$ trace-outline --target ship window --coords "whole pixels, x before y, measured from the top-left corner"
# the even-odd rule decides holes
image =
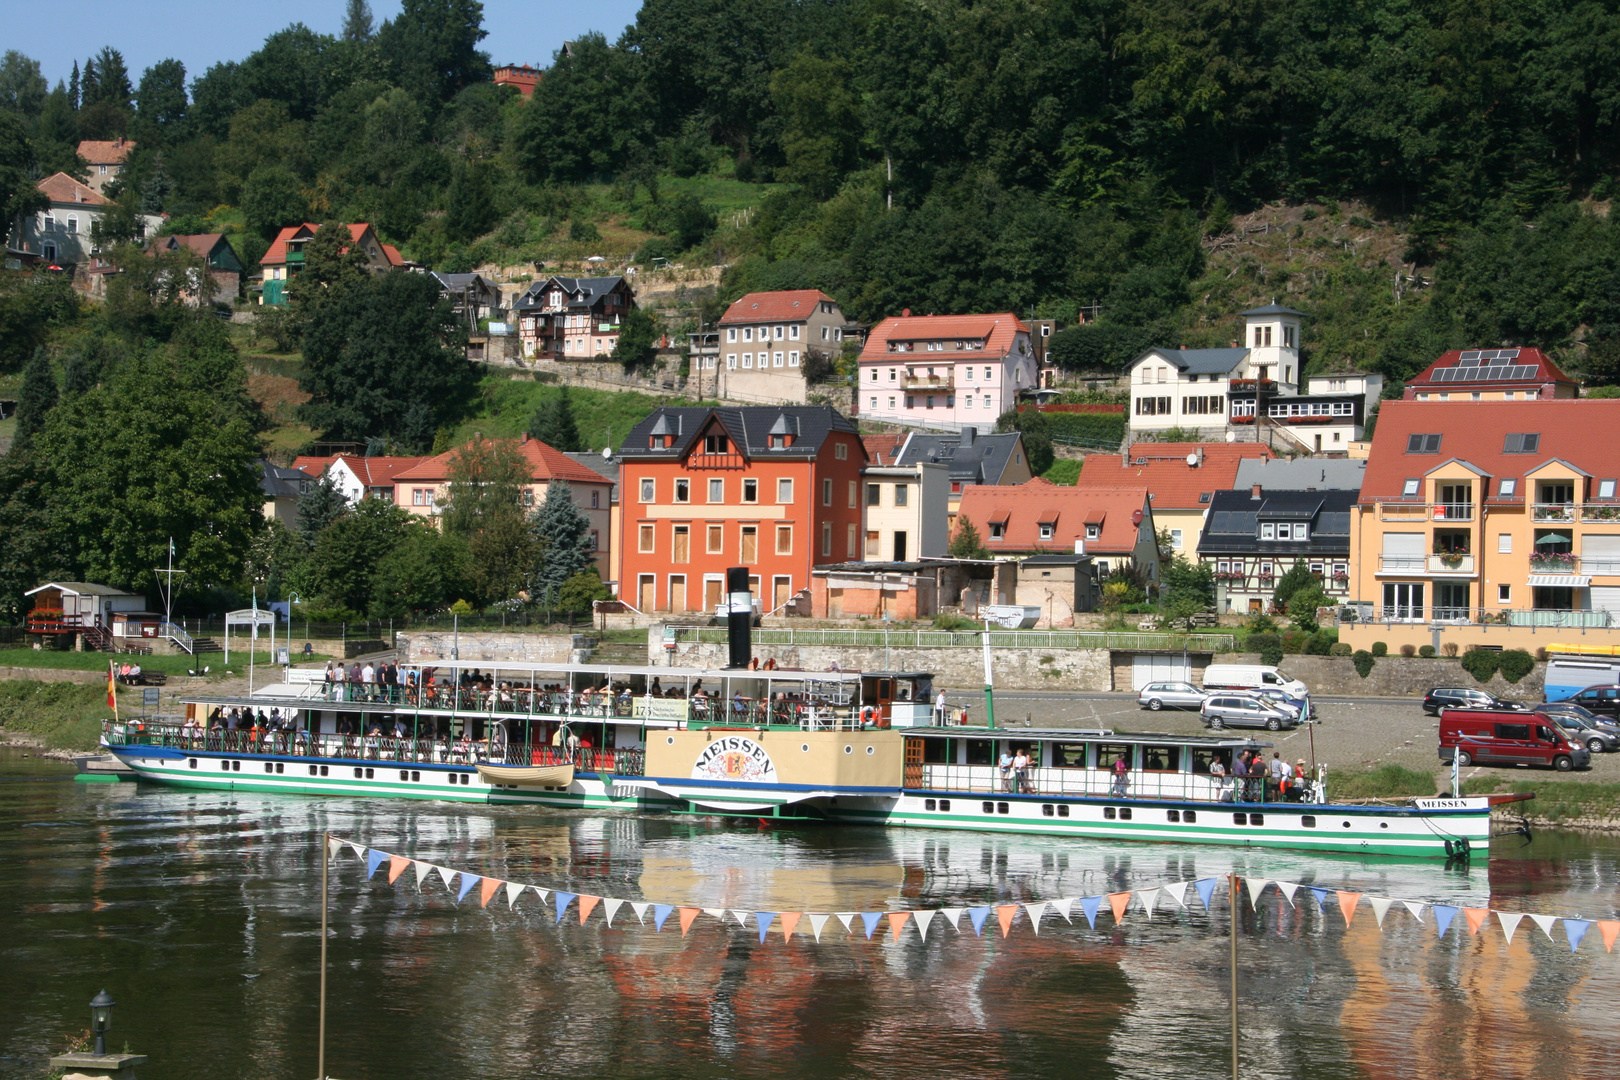
[[[1132,809],[1127,807],[1122,807],[1119,811],[1119,816],[1120,820],[1131,820],[1133,815]]]
[[[1389,826],[1387,822],[1381,822],[1379,826],[1383,829],[1387,829]]]
[[[234,761],[232,764],[232,770],[237,772],[241,771],[241,761]]]
[[[951,808],[951,803],[949,799],[939,800],[939,809],[944,812],[949,812]]]
[[[399,774],[400,781],[409,781],[409,770],[401,770]]]
[[[1117,815],[1116,809],[1113,807],[1103,807],[1103,815],[1105,820],[1112,820],[1116,819]]]
[[[308,771],[310,776],[318,776],[318,767],[314,765],[308,765]]]
[[[1342,822],[1342,826],[1346,829],[1351,828],[1351,823],[1347,820]]]
[[[924,809],[930,811],[936,810],[936,800],[932,799],[926,799]]]
[[[1180,821],[1180,811],[1171,809],[1167,811],[1167,819],[1169,822],[1176,823]]]
[[[1234,824],[1241,825],[1247,824],[1247,815],[1243,813],[1233,813],[1233,820]]]
[[[1051,804],[1043,804],[1042,809],[1043,816],[1050,817],[1055,816],[1055,807]]]
[[[275,769],[276,773],[280,774],[284,774],[285,768],[284,763],[276,763]]]
[[[410,777],[413,782],[419,782],[421,778],[419,771],[412,771]]]
[[[1311,815],[1306,815],[1301,818],[1301,826],[1308,828],[1315,828],[1317,824],[1315,816]]]
[[[365,768],[365,779],[374,779],[374,768]]]
[[[320,768],[320,774],[323,778],[329,776],[329,766],[323,765]]]
[[[1193,810],[1187,810],[1182,812],[1182,817],[1183,823],[1195,823],[1197,819],[1197,812]]]
[[[984,802],[982,805],[982,812],[986,814],[991,814],[994,810],[994,804],[990,802]]]
[[[1252,826],[1260,826],[1264,824],[1264,815],[1259,813],[1249,814],[1249,824]]]
[[[189,767],[192,769],[198,769],[198,759],[188,759]]]
[[[358,779],[359,778],[363,778],[364,774],[364,770],[361,768],[354,768],[354,777]]]
[[[1067,805],[1059,805],[1057,808],[1057,814],[1059,817],[1066,818],[1070,816],[1070,807]]]
[[[1009,813],[1009,804],[1005,802],[997,802],[997,813],[1005,815]]]

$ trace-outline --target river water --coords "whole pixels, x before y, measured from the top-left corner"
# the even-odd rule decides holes
[[[603,816],[514,809],[74,784],[68,770],[0,750],[0,1078],[42,1077],[46,1057],[86,1025],[86,1002],[103,987],[118,1001],[110,1047],[149,1055],[147,1080],[315,1077],[322,831],[405,855],[574,892],[752,910],[851,910],[1006,903],[1140,888],[1231,871],[1429,901],[1609,919],[1620,896],[1620,841],[1542,833],[1527,848],[1507,837],[1467,873],[1427,863],[846,827],[769,828],[704,819]],[[421,895],[412,873],[369,881],[348,853],[333,862],[327,1069],[335,1077],[805,1078],[1210,1077],[1227,1072],[1227,907],[1179,911],[1086,925],[1047,918],[1038,937],[1021,920],[1009,938],[943,927],[890,942],[884,925],[870,941],[830,920],[819,943],[699,919],[683,942],[673,917],[660,935],[622,908],[611,930],[555,919],[530,893],[513,913],[499,897],[481,910],[474,892],[458,906],[436,880]],[[1590,1077],[1620,1074],[1620,955],[1606,954],[1595,928],[1573,956],[1559,926],[1552,941],[1526,919],[1509,946],[1495,927],[1471,939],[1460,915],[1444,940],[1397,906],[1380,931],[1364,902],[1349,930],[1332,904],[1323,915],[1302,891],[1297,912],[1270,890],[1239,932],[1243,1075],[1258,1077]]]

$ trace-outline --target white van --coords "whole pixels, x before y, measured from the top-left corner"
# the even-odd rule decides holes
[[[1274,666],[1247,664],[1212,664],[1205,669],[1203,679],[1204,690],[1277,688],[1295,697],[1305,697],[1310,692],[1304,683],[1287,675]]]

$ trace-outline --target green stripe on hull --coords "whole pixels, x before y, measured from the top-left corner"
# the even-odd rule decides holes
[[[403,798],[427,801],[450,801],[484,804],[542,805],[560,809],[630,809],[640,805],[634,798],[618,799],[603,795],[558,792],[530,795],[507,790],[473,789],[460,790],[452,787],[424,787],[418,784],[376,780],[369,781],[343,777],[296,777],[252,775],[226,777],[222,774],[208,775],[185,770],[169,770],[138,766],[137,771],[142,779],[190,789],[248,791],[263,793],[384,798]]]

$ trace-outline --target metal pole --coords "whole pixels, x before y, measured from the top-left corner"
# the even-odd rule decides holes
[[[1229,876],[1231,919],[1230,946],[1230,1014],[1231,1036],[1231,1075],[1234,1080],[1238,1080],[1239,1069],[1238,987],[1237,944],[1239,923],[1238,916],[1238,877],[1234,871]]]
[[[321,926],[318,1031],[318,1057],[317,1080],[325,1080],[326,1072],[324,1064],[326,1023],[329,880],[330,834],[322,833]]]
[[[987,726],[993,730],[996,726],[993,701],[993,676],[990,643],[990,623],[986,618],[983,636],[983,654],[985,693],[987,712]]]

